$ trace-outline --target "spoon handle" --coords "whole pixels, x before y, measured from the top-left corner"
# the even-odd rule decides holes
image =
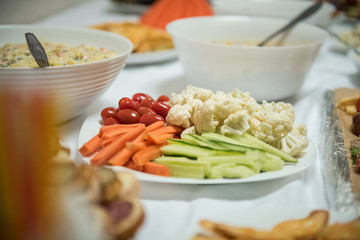
[[[310,16],[318,10],[320,9],[323,3],[323,2],[320,1],[313,4],[313,5],[306,9],[296,17],[292,19],[289,23],[280,29],[269,36],[264,40],[260,43],[259,42],[258,46],[262,46],[266,44],[267,42],[280,33],[287,30],[291,28],[295,25],[302,20],[303,20]]]
[[[29,33],[25,33],[25,35],[28,47],[30,52],[35,60],[39,66],[40,67],[48,67],[50,66],[49,63],[46,53],[43,47],[40,42],[33,33],[27,32]]]

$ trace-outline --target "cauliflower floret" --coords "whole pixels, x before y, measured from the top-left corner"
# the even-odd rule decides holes
[[[183,104],[190,102],[194,99],[198,99],[204,102],[212,97],[213,93],[214,94],[211,90],[195,87],[191,85],[188,85],[185,90],[184,90],[179,94],[172,93],[171,96],[169,103],[170,107],[176,104],[184,105]]]
[[[262,105],[258,104],[254,98],[252,98],[248,92],[245,93],[239,90],[239,89],[235,89],[230,93],[231,95],[237,103],[242,105],[243,109],[246,109],[249,113],[250,115],[254,113],[253,112],[257,111],[261,106]]]
[[[197,133],[200,134],[204,132],[216,132],[217,127],[219,123],[219,121],[215,120],[214,116],[215,110],[217,107],[218,103],[211,99],[205,102],[201,105],[199,105],[194,109],[193,120],[195,127]]]
[[[287,153],[291,156],[295,156],[302,152],[302,151],[308,147],[309,141],[307,137],[307,128],[303,123],[298,126],[293,127],[292,131],[288,133],[285,137],[281,139],[278,144],[278,148],[283,152]]]
[[[193,109],[191,105],[189,104],[185,104],[183,105],[175,105],[171,107],[166,118],[166,122],[171,125],[177,125],[185,129],[190,127],[193,125],[191,120],[192,116]]]
[[[196,134],[196,131],[195,126],[194,126],[184,129],[182,133],[181,132],[181,136],[184,135],[191,134],[189,135],[193,134]]]
[[[295,114],[292,105],[287,103],[281,102],[276,103],[274,102],[269,103],[263,100],[262,106],[253,113],[252,117],[249,121],[250,127],[249,133],[258,138],[266,142],[271,145],[275,146],[283,137],[291,131],[294,123],[295,118]]]
[[[232,134],[243,135],[250,127],[248,120],[250,117],[247,113],[246,111],[239,111],[235,113],[230,115],[229,117],[225,119],[224,124],[225,125],[222,125],[220,129],[220,133],[223,135]]]

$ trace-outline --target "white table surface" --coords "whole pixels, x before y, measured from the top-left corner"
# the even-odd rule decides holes
[[[174,185],[158,183],[141,182],[141,200],[145,209],[146,219],[135,239],[172,239],[188,227],[197,225],[198,221],[205,218],[215,218],[220,215],[254,209],[258,207],[275,209],[285,207],[291,209],[331,209],[327,199],[318,154],[314,164],[304,171],[293,176],[266,182],[220,185]],[[145,92],[153,96],[175,92],[179,92],[185,88],[187,84],[179,61],[175,60],[168,62],[149,65],[135,66],[126,66],[110,89],[97,101],[90,106],[82,115],[59,127],[64,145],[70,148],[72,158],[81,161],[77,149],[77,138],[83,121],[91,114],[99,111],[104,107],[112,105],[122,97],[128,97],[137,92]],[[329,40],[323,46],[319,53],[315,63],[307,77],[305,83],[296,96],[286,100],[294,105],[296,116],[296,123],[303,123],[307,125],[309,137],[319,152],[321,113],[320,104],[323,93],[327,90],[343,87],[360,88],[360,77],[353,62],[344,55],[329,51],[330,44]],[[41,24],[62,24],[83,26],[108,21],[136,20],[138,16],[134,15],[127,15],[116,11],[110,1],[102,0],[97,0],[82,4],[37,22]]]

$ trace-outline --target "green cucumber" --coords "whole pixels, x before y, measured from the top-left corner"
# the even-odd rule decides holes
[[[166,166],[169,168],[171,177],[185,178],[200,179],[204,179],[206,176],[206,172],[204,167],[199,165],[200,166],[187,166],[174,164],[166,163],[161,163],[161,164]]]
[[[207,141],[199,136],[200,135],[195,134],[189,135],[191,134],[185,134],[181,136],[181,140],[183,140],[192,143],[192,144],[207,148],[217,150],[227,150],[227,148],[213,142]]]
[[[283,160],[278,156],[270,154],[266,154],[270,157],[264,161],[262,165],[261,170],[263,172],[278,171],[283,169],[285,164],[285,161]]]
[[[205,169],[205,173],[208,174],[210,170],[211,164],[210,162],[201,162],[197,160],[192,159],[185,157],[164,156],[162,156],[160,157],[159,157],[154,160],[156,163],[163,164],[169,164],[183,166],[201,166]]]
[[[169,144],[162,147],[161,146],[161,150],[164,155],[173,156],[183,156],[191,158],[196,158],[200,156],[208,156],[215,155],[217,151],[209,149],[187,144]]]
[[[255,172],[251,169],[245,166],[239,165],[237,165],[235,166],[223,169],[222,171],[224,179],[225,178],[246,178],[255,175]]]
[[[249,166],[250,167],[254,167],[256,159],[253,157],[245,155],[230,155],[228,156],[206,156],[198,157],[198,161],[201,162],[208,162],[212,164],[210,165],[215,165],[227,163],[231,163]]]

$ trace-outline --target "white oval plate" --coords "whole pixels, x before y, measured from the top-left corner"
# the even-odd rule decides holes
[[[123,167],[119,166],[109,167],[115,171],[125,171],[133,173],[139,181],[154,182],[163,183],[186,184],[223,184],[238,183],[255,182],[276,179],[296,174],[306,169],[313,163],[316,158],[316,151],[315,147],[311,141],[309,146],[306,150],[304,155],[299,160],[297,164],[285,165],[284,169],[280,171],[270,172],[265,172],[255,175],[251,177],[239,179],[205,179],[201,180],[184,178],[166,177],[157,176],[141,172],[136,171]],[[81,128],[78,139],[78,149],[86,142],[97,134],[101,126],[100,121],[100,113],[96,113],[89,116],[84,122]],[[90,164],[90,157],[84,157],[83,159],[86,163]]]
[[[257,206],[257,207],[250,210],[232,210],[231,212],[227,212],[223,214],[212,217],[206,217],[206,219],[212,221],[229,225],[235,227],[248,227],[253,228],[257,230],[270,230],[276,225],[284,221],[299,219],[304,218],[308,216],[312,210],[308,208],[302,207],[262,207]],[[200,224],[196,224],[191,226],[187,226],[182,232],[176,235],[172,240],[185,240],[192,239],[193,236],[198,233],[207,233],[198,225]],[[357,218],[356,213],[342,214],[337,213],[334,211],[329,211],[328,209],[329,213],[329,221],[328,225],[336,223],[345,223],[353,220]],[[199,220],[205,219],[204,217]]]
[[[128,58],[127,61],[127,65],[134,65],[149,64],[163,62],[172,60],[176,58],[177,54],[175,49],[169,49],[171,50],[166,50],[154,52],[142,53],[131,53]]]

